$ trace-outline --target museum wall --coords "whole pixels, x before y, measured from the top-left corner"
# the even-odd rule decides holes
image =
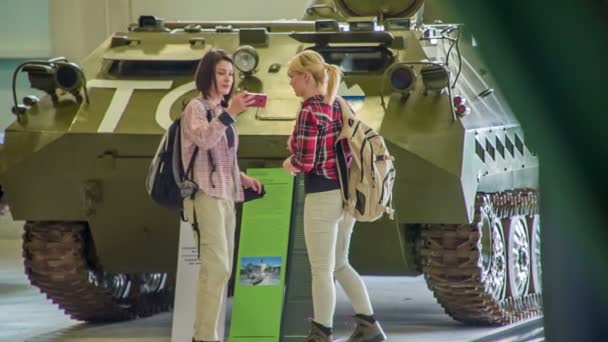
[[[48,0],[1,0],[0,5],[0,58],[7,59],[47,57],[51,54],[51,42],[49,12],[49,4]]]
[[[52,46],[53,55],[62,55],[74,60],[80,60],[112,33],[127,30],[129,24],[136,22],[140,15],[153,15],[168,20],[236,20],[284,19],[296,19],[300,18],[309,0],[264,0],[260,1],[244,0],[224,0],[220,1],[202,0],[99,0],[93,1],[71,0],[46,0],[49,5]],[[32,2],[37,0],[27,0]]]
[[[102,42],[113,32],[126,30],[130,21],[130,1],[118,0],[97,0],[93,1],[71,0],[50,0],[50,14],[52,31],[53,51],[53,56],[66,56],[69,60],[79,61],[83,58]]]
[[[160,16],[168,20],[223,20],[227,19],[236,20],[284,19],[298,19],[302,17],[307,0],[224,0],[220,1],[206,0],[183,0],[175,1],[159,0],[155,1],[143,0],[131,0],[132,10],[132,20],[134,20],[141,14],[150,14]]]

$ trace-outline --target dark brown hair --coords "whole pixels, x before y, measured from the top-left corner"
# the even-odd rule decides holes
[[[195,82],[197,90],[201,92],[203,98],[207,98],[213,88],[216,84],[216,73],[215,73],[217,64],[221,61],[226,61],[234,65],[232,58],[223,50],[219,49],[210,49],[202,58],[199,63],[195,73]],[[226,107],[233,93],[234,87],[234,81],[229,94],[224,96],[224,100],[222,102],[222,106]]]

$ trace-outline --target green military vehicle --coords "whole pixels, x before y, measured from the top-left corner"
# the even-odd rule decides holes
[[[448,315],[468,324],[505,324],[541,314],[540,220],[538,213],[538,159],[525,141],[525,134],[476,54],[473,37],[459,24],[424,23],[420,14],[423,0],[379,1],[336,0],[313,3],[302,21],[262,21],[168,22],[152,17],[143,17],[126,32],[113,34],[78,66],[64,59],[27,62],[17,68],[15,76],[27,74],[32,87],[48,94],[39,100],[30,96],[12,109],[18,119],[7,129],[0,167],[0,180],[15,219],[26,221],[23,242],[24,267],[31,282],[73,318],[90,322],[126,320],[171,309],[178,250],[178,214],[154,206],[143,187],[148,167],[163,132],[195,93],[193,75],[198,61],[209,48],[221,48],[234,54],[238,89],[269,94],[266,108],[248,110],[238,117],[241,167],[279,167],[287,152],[285,145],[300,104],[289,87],[286,66],[292,56],[303,49],[313,49],[344,70],[344,83],[339,93],[352,102],[360,117],[384,136],[396,161],[397,173],[393,201],[397,217],[359,225],[352,241],[351,260],[362,275],[423,276]]]

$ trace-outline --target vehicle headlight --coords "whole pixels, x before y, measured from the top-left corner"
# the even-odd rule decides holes
[[[248,74],[253,72],[257,66],[259,61],[259,57],[257,51],[251,46],[246,45],[240,47],[234,52],[233,56],[233,60],[237,69],[243,73]]]
[[[67,91],[74,91],[75,89],[79,89],[82,85],[83,78],[82,77],[82,71],[79,66],[74,63],[65,62],[65,63],[58,64],[55,74],[55,81],[58,86],[63,89]]]
[[[407,65],[399,64],[401,65],[396,65],[390,69],[389,73],[390,81],[391,86],[394,91],[404,93],[409,92],[413,87],[415,83],[416,78],[416,74],[411,66]]]
[[[446,66],[435,64],[423,66],[420,72],[421,77],[426,89],[429,90],[441,91],[445,87],[449,86],[448,82],[449,80],[449,71]]]

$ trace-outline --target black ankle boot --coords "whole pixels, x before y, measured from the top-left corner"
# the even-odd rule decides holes
[[[304,342],[328,342],[333,341],[331,328],[327,327],[313,321],[311,323],[311,327],[309,335],[305,338]]]

